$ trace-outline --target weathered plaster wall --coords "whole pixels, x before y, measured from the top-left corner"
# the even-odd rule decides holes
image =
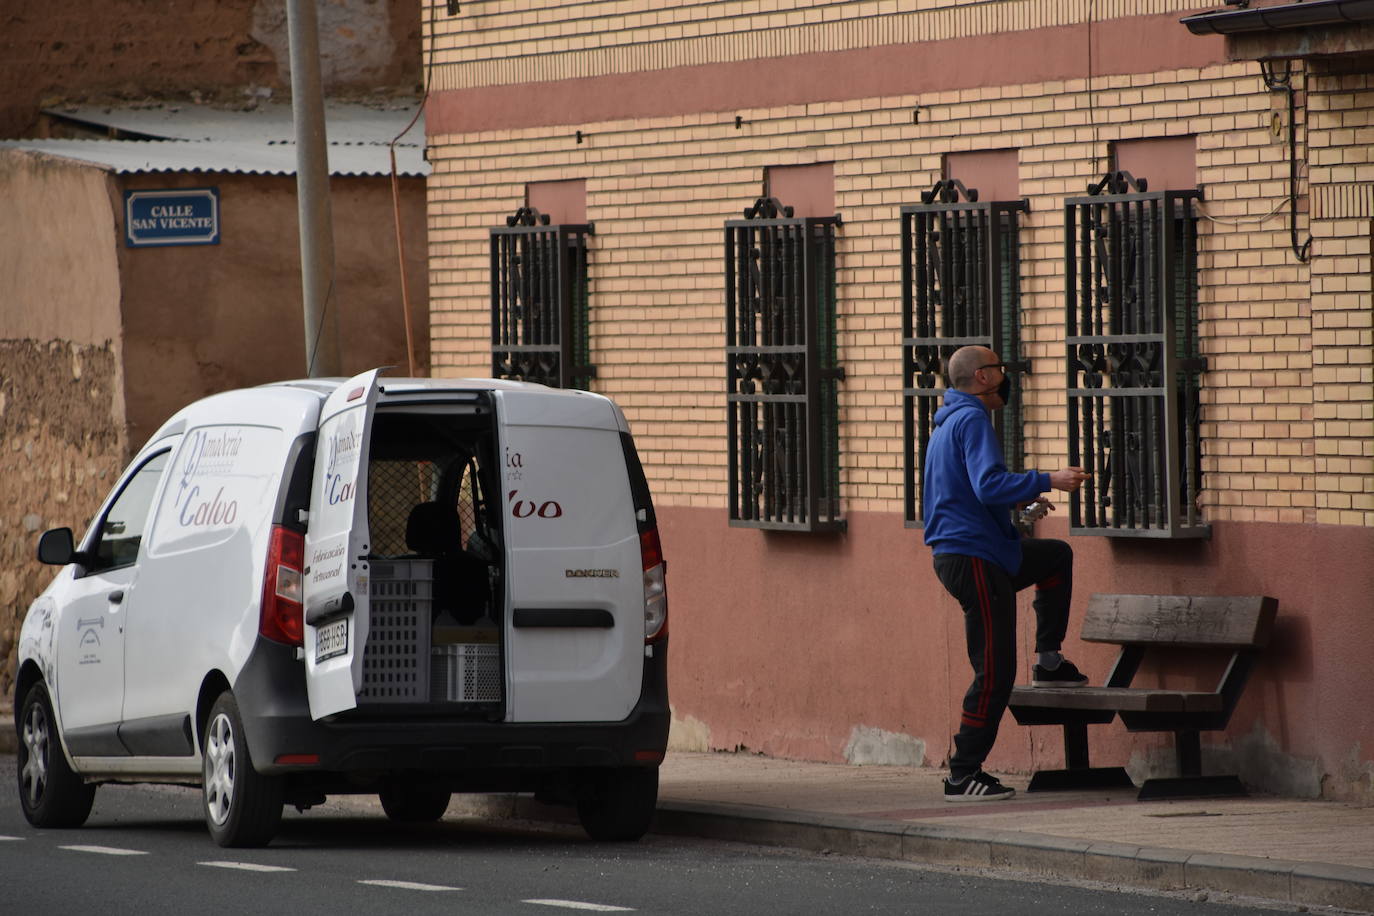
[[[420,6],[418,0],[402,3],[384,0],[334,0],[318,6],[321,79],[326,88],[365,88],[412,85],[419,82],[419,54]],[[251,36],[271,52],[282,82],[290,83],[289,35],[285,0],[258,0],[253,7]]]
[[[118,248],[124,303],[125,357],[131,442],[141,445],[171,413],[193,400],[215,392],[306,375],[295,179],[288,177],[190,174],[123,176],[123,188],[219,187],[222,243],[215,246]],[[337,275],[333,304],[339,311],[343,370],[350,374],[381,365],[397,366],[396,375],[407,374],[405,331],[389,182],[383,179],[334,178],[331,183]],[[403,181],[402,209],[418,373],[428,374],[428,307],[423,179]]]
[[[85,344],[99,344],[119,338],[119,268],[115,257],[114,178],[100,168],[37,153],[5,149],[0,152],[0,306],[0,339],[45,341],[63,339]]]
[[[82,531],[126,458],[124,391],[120,365],[119,282],[112,203],[115,192],[110,175],[96,168],[34,154],[8,151],[0,153],[0,300],[0,698],[8,698],[14,671],[12,653],[25,609],[54,573],[33,559],[37,535],[46,528],[66,526]]]

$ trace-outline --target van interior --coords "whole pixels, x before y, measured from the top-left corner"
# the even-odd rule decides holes
[[[431,408],[379,409],[373,422],[367,491],[370,537],[369,635],[364,649],[362,704],[407,705],[433,711],[499,718],[503,708],[502,635],[502,558],[499,487],[494,436],[489,412],[459,412],[437,406]]]

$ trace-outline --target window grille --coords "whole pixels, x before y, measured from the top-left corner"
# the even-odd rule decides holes
[[[1146,181],[1121,171],[1110,173],[1088,189],[1088,196],[1068,199],[1065,206],[1067,384],[1070,464],[1083,466],[1094,475],[1070,500],[1070,533],[1147,537],[1208,537],[1210,532],[1201,515],[1200,376],[1206,365],[1199,352],[1197,317],[1197,190],[1148,192]]]
[[[774,198],[761,198],[738,220],[727,221],[725,231],[729,513],[730,525],[810,532],[844,529],[840,503],[838,388],[845,372],[837,365],[835,236],[840,217],[796,218]]]
[[[535,382],[557,387],[587,389],[596,371],[590,363],[589,321],[588,237],[594,233],[591,225],[549,225],[549,217],[526,206],[507,219],[506,226],[490,230],[490,254],[492,369],[493,377]]]
[[[953,351],[970,344],[995,350],[1013,372],[1029,372],[1029,363],[1020,356],[1019,215],[1028,208],[1024,201],[979,202],[977,189],[967,189],[956,179],[942,180],[921,195],[922,204],[902,206],[903,386],[903,425],[905,526],[923,527],[923,477],[925,451],[944,392],[942,367]],[[993,415],[1009,470],[1021,471],[1024,452],[1020,397]]]

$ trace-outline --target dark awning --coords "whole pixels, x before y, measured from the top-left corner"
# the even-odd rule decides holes
[[[1227,10],[1193,15],[1180,20],[1195,34],[1235,34],[1321,27],[1374,22],[1374,0],[1312,0],[1308,2],[1291,3],[1254,9]]]

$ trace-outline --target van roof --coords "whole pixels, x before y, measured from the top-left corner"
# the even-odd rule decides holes
[[[382,376],[378,383],[385,391],[398,393],[407,392],[497,390],[530,390],[561,391],[540,384],[492,378],[415,378]],[[270,383],[259,387],[287,387],[308,390],[326,397],[349,379],[340,377],[300,379]]]
[[[149,439],[149,443],[183,431],[191,424],[226,422],[242,422],[245,412],[261,417],[271,415],[286,428],[297,431],[313,427],[320,405],[348,379],[340,378],[315,378],[283,381],[211,395],[181,408]],[[383,398],[414,396],[459,392],[502,390],[540,395],[536,400],[549,404],[548,397],[566,405],[584,399],[596,402],[607,402],[603,396],[579,390],[552,388],[539,384],[487,378],[428,378],[382,377],[379,381]],[[565,416],[578,417],[582,413],[574,409],[570,414],[561,409]],[[624,419],[616,411],[616,423],[624,428]]]

